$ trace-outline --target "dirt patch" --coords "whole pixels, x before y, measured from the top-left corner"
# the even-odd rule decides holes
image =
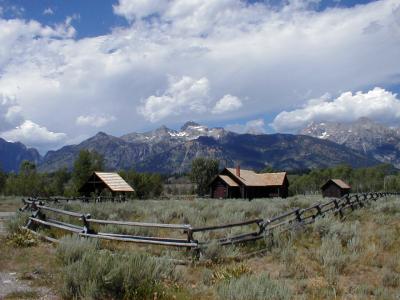
[[[0,299],[47,299],[52,300],[59,299],[49,288],[43,287],[32,287],[30,281],[21,279],[21,276],[16,272],[0,272]]]
[[[6,296],[13,293],[17,294],[18,293],[22,293],[30,291],[31,289],[29,285],[19,280],[16,272],[12,272],[8,273],[4,272],[0,272],[0,299],[2,299]]]

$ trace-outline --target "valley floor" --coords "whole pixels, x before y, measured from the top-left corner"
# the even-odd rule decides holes
[[[171,249],[111,243],[98,244],[85,240],[65,239],[60,247],[39,241],[27,233],[16,230],[19,216],[7,224],[7,228],[13,232],[0,237],[0,299],[68,299],[73,297],[100,299],[114,298],[139,299],[229,299],[235,300],[260,299],[399,299],[400,292],[400,197],[387,197],[353,212],[348,212],[342,220],[334,216],[323,218],[301,230],[269,236],[264,240],[244,246],[222,248],[212,244],[198,260],[193,260],[189,252]],[[87,212],[98,218],[121,220],[133,220],[170,223],[189,223],[197,226],[217,224],[259,217],[269,217],[294,207],[307,207],[321,198],[304,196],[285,199],[260,199],[250,202],[239,200],[218,200],[206,199],[166,201],[157,200],[94,204],[72,203],[62,204],[63,209]],[[1,198],[0,212],[19,206],[19,199]],[[137,286],[117,284],[127,278],[141,283]],[[170,265],[169,258],[188,261],[188,264]],[[142,267],[133,269],[129,275],[123,269],[129,269],[127,261]],[[112,273],[99,267],[100,262],[110,266]],[[105,271],[106,282],[96,276]],[[61,232],[46,232],[56,237],[61,237]],[[256,255],[244,258],[244,254],[258,252]],[[15,289],[6,289],[7,283]],[[238,233],[231,230],[228,234]],[[121,267],[112,267],[121,263]],[[142,282],[140,278],[149,278]],[[210,237],[198,236],[205,239]]]

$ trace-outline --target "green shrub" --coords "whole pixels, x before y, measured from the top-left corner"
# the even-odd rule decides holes
[[[226,300],[262,300],[266,299],[273,300],[277,300],[292,299],[293,297],[291,290],[280,281],[273,280],[266,274],[262,274],[258,276],[254,275],[247,275],[220,284],[217,289],[217,294],[219,299]]]
[[[360,233],[359,227],[359,222],[357,221],[353,223],[346,222],[344,223],[336,221],[334,221],[331,225],[329,232],[329,234],[331,237],[335,236],[341,241],[342,245],[347,245],[349,241],[353,239],[355,237],[359,237]]]
[[[57,256],[64,265],[67,265],[79,260],[83,257],[84,253],[88,252],[92,250],[95,250],[99,248],[98,241],[94,239],[90,239],[84,238],[77,236],[66,236],[61,238],[60,242],[57,248]]]
[[[212,273],[211,278],[211,282],[214,284],[221,281],[228,281],[232,279],[236,279],[241,277],[243,275],[252,273],[251,269],[244,264],[236,264],[232,266],[226,266],[218,269],[213,272]]]
[[[313,226],[313,231],[321,238],[322,238],[328,234],[332,225],[332,222],[334,222],[334,220],[332,217],[326,216],[328,217],[318,218],[312,226]]]
[[[400,286],[400,274],[397,273],[392,271],[386,270],[382,278],[382,285],[386,287],[389,287],[396,288]]]
[[[203,268],[201,275],[202,281],[204,285],[209,286],[215,283],[213,278],[214,272],[211,270],[207,268],[205,268],[204,270]]]
[[[62,269],[63,279],[62,296],[67,299],[75,298],[82,299],[152,299],[155,292],[160,298],[165,294],[162,283],[164,279],[175,280],[175,275],[174,266],[168,261],[164,259],[150,257],[150,256],[133,252],[125,253],[112,253],[106,250],[98,250],[90,249],[82,254],[80,258],[76,259],[66,259],[69,263]]]
[[[20,229],[17,231],[12,233],[7,236],[7,243],[12,246],[24,248],[25,247],[31,247],[37,245],[38,241],[38,238],[33,234],[29,231],[25,229]]]
[[[334,285],[335,286],[338,282],[338,276],[343,270],[345,266],[348,261],[348,255],[344,253],[340,240],[335,236],[331,237],[327,237],[323,238],[321,246],[318,252],[320,263],[322,264],[325,275],[325,277],[330,285]]]
[[[229,257],[236,256],[238,253],[237,249],[233,246],[222,246],[215,240],[206,245],[202,250],[202,258],[205,259],[209,259],[213,262],[216,263],[220,262],[224,259]]]
[[[5,222],[6,228],[8,233],[10,234],[19,233],[21,229],[21,227],[25,226],[29,217],[29,214],[27,213],[19,212],[19,210],[16,214]]]
[[[398,235],[395,230],[394,230],[390,228],[378,228],[375,232],[374,234],[376,235],[379,248],[383,250],[389,250],[392,246]]]

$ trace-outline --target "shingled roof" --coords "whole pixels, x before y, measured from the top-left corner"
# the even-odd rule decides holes
[[[240,186],[237,183],[228,176],[226,175],[218,175],[218,177],[222,179],[227,185],[232,186]]]
[[[134,192],[134,190],[118,173],[102,172],[94,172],[94,173],[100,180],[104,182],[111,191],[116,192]]]
[[[283,185],[286,177],[287,172],[269,173],[260,173],[260,174],[253,172],[255,171],[240,169],[240,177],[236,175],[236,168],[227,168],[228,171],[237,179],[241,181],[244,185],[249,186],[278,186]]]
[[[351,189],[350,185],[349,185],[342,180],[340,179],[331,179],[326,183],[325,183],[323,187],[329,183],[329,181],[331,181],[341,188],[344,189]]]

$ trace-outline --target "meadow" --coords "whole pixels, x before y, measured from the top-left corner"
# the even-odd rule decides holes
[[[190,251],[158,246],[141,246],[132,244],[98,241],[67,236],[57,230],[43,231],[62,240],[58,246],[40,241],[26,232],[19,230],[18,226],[24,222],[25,214],[20,214],[8,223],[9,233],[1,242],[0,272],[15,272],[32,287],[32,299],[46,291],[56,298],[109,299],[264,299],[397,299],[400,295],[400,255],[398,251],[400,244],[400,197],[390,197],[381,199],[353,212],[346,213],[344,217],[330,216],[317,220],[314,224],[291,231],[268,235],[262,240],[244,245],[223,247],[211,243],[199,258],[194,258]],[[268,218],[294,208],[305,208],[322,199],[317,196],[297,196],[286,199],[257,199],[252,201],[203,199],[169,200],[135,200],[123,203],[84,203],[72,202],[59,204],[59,208],[88,213],[99,219],[125,220],[164,223],[189,223],[193,226],[213,225],[246,220],[259,217]],[[103,230],[145,234],[152,234],[151,229],[124,228],[107,225]],[[20,199],[2,197],[0,207],[14,207]],[[216,234],[237,234],[239,229],[235,228]],[[199,236],[199,240],[211,237]],[[8,299],[19,295],[11,294]]]

